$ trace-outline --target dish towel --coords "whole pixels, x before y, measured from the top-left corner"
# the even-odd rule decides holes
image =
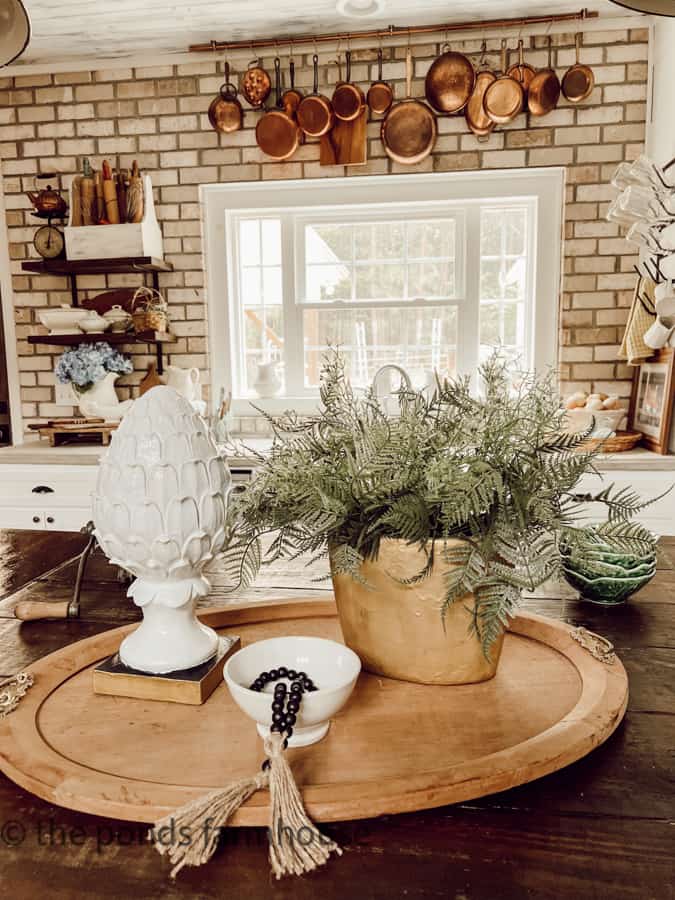
[[[654,282],[649,278],[638,277],[623,339],[618,355],[619,359],[626,360],[629,366],[638,366],[646,359],[653,355],[654,350],[646,345],[643,339],[644,334],[656,319],[654,303]]]

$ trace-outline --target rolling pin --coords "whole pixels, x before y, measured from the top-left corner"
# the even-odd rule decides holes
[[[116,187],[112,177],[112,171],[108,161],[104,160],[102,166],[102,192],[105,209],[105,217],[110,224],[120,224],[120,217]]]

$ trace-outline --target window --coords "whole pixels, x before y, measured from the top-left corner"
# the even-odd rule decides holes
[[[347,358],[352,383],[365,387],[384,363],[401,364],[418,384],[428,381],[435,369],[442,375],[470,374],[494,346],[530,367],[555,363],[562,217],[562,171],[549,169],[525,172],[392,176],[204,187],[208,282],[213,382],[233,389],[235,411],[246,413],[244,401],[256,397],[253,387],[260,363],[275,362],[284,384],[279,401],[264,401],[267,408],[295,406],[302,409],[315,404],[322,354],[328,345],[339,346]]]

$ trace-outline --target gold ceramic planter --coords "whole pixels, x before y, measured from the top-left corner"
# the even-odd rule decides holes
[[[445,592],[444,575],[449,569],[438,553],[431,574],[420,583],[409,585],[401,584],[399,580],[409,579],[422,569],[426,561],[425,553],[399,540],[384,540],[381,544],[378,560],[362,564],[361,572],[370,587],[363,586],[348,575],[333,575],[334,592],[345,643],[360,656],[364,670],[401,680],[430,684],[467,684],[488,680],[495,675],[502,649],[503,635],[493,644],[489,661],[483,653],[480,642],[471,628],[475,599],[472,593],[450,605],[445,617],[445,630],[441,620],[441,607]]]

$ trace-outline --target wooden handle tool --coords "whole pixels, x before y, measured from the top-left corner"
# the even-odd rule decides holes
[[[116,188],[112,176],[112,171],[110,165],[107,160],[103,162],[102,185],[103,197],[105,208],[105,217],[110,224],[120,224],[120,216]]]
[[[22,621],[34,621],[48,619],[67,619],[69,615],[70,601],[60,601],[56,602],[23,600],[16,605],[14,612],[15,617]]]

